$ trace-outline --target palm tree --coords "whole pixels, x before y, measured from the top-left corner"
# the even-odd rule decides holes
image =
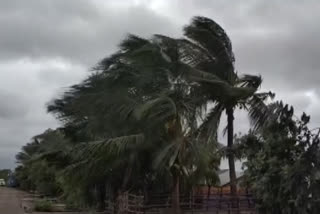
[[[227,144],[228,150],[227,155],[229,162],[231,192],[234,196],[237,192],[236,185],[235,160],[233,148],[234,124],[234,110],[238,107],[249,111],[249,115],[254,129],[260,128],[267,119],[268,115],[267,107],[263,103],[269,97],[273,97],[273,93],[259,93],[257,92],[262,82],[261,76],[247,75],[239,76],[235,70],[234,65],[234,56],[230,39],[222,28],[214,21],[204,17],[194,17],[191,23],[184,28],[184,34],[193,44],[193,46],[197,46],[197,50],[202,50],[207,57],[203,60],[193,57],[188,64],[202,71],[215,76],[216,80],[212,81],[207,78],[198,79],[203,85],[209,96],[211,95],[212,102],[214,103],[213,114],[209,114],[202,128],[207,129],[209,128],[204,126],[213,126],[215,130],[221,114],[225,110],[227,117]],[[217,92],[217,87],[224,89]],[[216,135],[216,131],[208,134]]]
[[[227,136],[228,140],[227,149],[227,155],[229,162],[231,189],[233,196],[237,193],[236,186],[235,161],[233,148],[234,123],[233,125],[235,108],[242,108],[249,111],[249,115],[254,129],[259,129],[268,118],[269,112],[264,102],[268,97],[275,96],[271,92],[265,93],[257,93],[262,81],[261,76],[247,75],[239,76],[236,72],[234,66],[234,55],[232,51],[231,41],[223,29],[214,21],[204,17],[194,17],[190,25],[184,27],[184,33],[187,39],[176,39],[160,35],[155,35],[150,41],[140,45],[133,46],[130,52],[126,55],[126,59],[133,64],[139,69],[149,69],[160,70],[168,73],[173,77],[188,84],[191,93],[198,95],[198,109],[211,103],[211,110],[198,131],[199,138],[206,139],[208,143],[217,141],[217,130],[222,112],[225,111],[227,115]]]
[[[198,132],[200,138],[206,138],[209,143],[217,140],[217,130],[222,112],[226,111],[228,124],[227,126],[228,150],[227,155],[229,162],[231,190],[232,195],[236,195],[237,191],[236,186],[236,179],[233,146],[234,124],[234,110],[238,107],[249,111],[249,115],[254,129],[259,129],[268,118],[269,112],[264,102],[267,98],[275,96],[271,92],[265,93],[259,93],[257,92],[262,82],[261,76],[247,75],[238,76],[234,67],[234,55],[232,51],[231,41],[222,28],[212,20],[204,17],[194,17],[190,25],[184,27],[184,33],[187,39],[175,39],[159,35],[154,36],[153,42],[160,50],[163,58],[165,58],[164,63],[160,65],[162,69],[169,71],[173,74],[182,78],[191,85],[194,93],[199,95],[199,102],[206,104],[211,103],[212,107],[210,113],[208,114]],[[145,61],[144,57],[139,56]]]

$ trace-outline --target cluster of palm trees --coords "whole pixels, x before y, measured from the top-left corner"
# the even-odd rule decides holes
[[[22,152],[16,156],[21,165],[20,171],[40,160],[60,173],[54,173],[60,186],[58,192],[77,192],[70,190],[80,186],[84,191],[95,190],[103,202],[107,187],[111,187],[112,192],[133,191],[156,191],[164,187],[172,192],[172,204],[178,211],[179,203],[179,193],[201,182],[216,184],[221,155],[221,146],[218,142],[218,129],[223,111],[227,116],[227,146],[226,153],[229,163],[231,194],[236,195],[237,191],[235,168],[234,133],[234,112],[238,108],[247,110],[254,130],[260,129],[268,121],[271,111],[265,103],[266,99],[274,96],[271,92],[263,93],[258,92],[262,80],[260,76],[238,74],[235,69],[235,60],[230,40],[224,30],[213,20],[203,17],[195,17],[183,30],[184,38],[172,38],[162,35],[155,35],[148,39],[130,35],[122,41],[117,52],[101,61],[93,70],[92,74],[79,84],[73,86],[62,96],[48,105],[48,111],[54,114],[64,125],[58,130],[46,132],[58,134],[63,139],[56,144],[49,140],[36,141],[24,147]],[[35,155],[29,154],[29,148],[36,146],[46,149],[35,150]],[[54,148],[49,149],[48,144]]]

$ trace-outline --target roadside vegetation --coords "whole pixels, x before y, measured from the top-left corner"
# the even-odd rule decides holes
[[[8,181],[9,175],[13,172],[9,169],[1,169],[0,172],[0,179],[4,179],[6,183]]]
[[[320,191],[320,176],[319,129],[308,129],[310,117],[304,114],[298,119],[294,114],[294,108],[274,100],[275,93],[259,91],[263,77],[235,71],[235,58],[230,40],[225,31],[214,21],[204,17],[195,17],[183,30],[184,38],[173,38],[162,35],[155,35],[150,38],[143,38],[136,35],[130,35],[121,42],[118,51],[100,61],[85,80],[69,88],[62,96],[55,99],[48,104],[47,109],[62,123],[61,127],[55,130],[50,129],[32,138],[16,156],[18,164],[15,173],[22,189],[34,190],[49,196],[58,196],[74,206],[96,207],[99,211],[104,209],[106,199],[114,200],[120,194],[127,191],[149,197],[153,194],[168,192],[172,195],[172,206],[176,214],[180,212],[180,195],[189,193],[193,187],[204,183],[213,186],[219,184],[218,173],[221,158],[227,158],[229,162],[231,194],[236,197],[237,193],[235,161],[239,159],[245,160],[245,183],[253,193],[258,203],[261,213],[315,213],[319,209]],[[251,126],[250,132],[235,139],[234,126],[234,118],[237,108],[247,111]],[[227,141],[227,147],[218,141],[218,129],[223,114],[227,114],[227,126],[225,130]]]

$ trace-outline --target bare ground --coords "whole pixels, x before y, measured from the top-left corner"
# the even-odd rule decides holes
[[[3,214],[24,214],[24,212],[20,205],[21,198],[23,198],[25,194],[25,193],[19,190],[14,189],[5,187],[0,187],[0,213]]]

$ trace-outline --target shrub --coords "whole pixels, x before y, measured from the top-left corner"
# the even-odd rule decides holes
[[[39,200],[41,201],[36,201],[34,206],[34,210],[36,211],[43,212],[51,212],[53,210],[52,203],[48,201],[44,200]]]

